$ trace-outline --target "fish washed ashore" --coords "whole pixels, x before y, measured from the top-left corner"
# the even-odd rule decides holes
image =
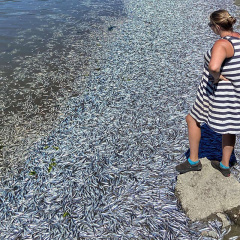
[[[95,53],[95,57],[90,65],[93,69],[88,77],[87,86],[82,96],[72,97],[66,105],[62,122],[48,137],[42,139],[30,148],[28,157],[24,166],[20,169],[10,169],[1,175],[0,202],[1,239],[201,239],[201,231],[209,229],[216,232],[217,239],[222,239],[226,232],[218,221],[212,221],[207,223],[197,222],[192,223],[181,210],[174,193],[176,178],[175,165],[183,159],[184,154],[188,148],[186,128],[184,117],[193,101],[197,85],[200,78],[204,52],[212,45],[213,37],[207,27],[207,18],[212,9],[227,8],[231,12],[236,11],[232,1],[199,1],[159,0],[125,0],[127,18],[109,31],[109,36],[105,36]],[[239,165],[234,168],[234,174],[239,178]],[[240,151],[236,147],[236,155]]]

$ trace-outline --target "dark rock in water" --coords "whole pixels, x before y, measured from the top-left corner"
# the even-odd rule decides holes
[[[228,215],[232,222],[233,222],[237,225],[240,226],[240,206],[237,207],[230,210],[226,211],[227,216]],[[240,203],[240,198],[239,201]]]
[[[108,31],[111,31],[115,28],[117,27],[115,26],[109,26],[108,29]]]
[[[231,177],[225,177],[218,171],[211,166],[211,162],[206,158],[202,158],[201,162],[203,166],[201,171],[197,172],[189,172],[178,176],[175,193],[179,200],[181,204],[183,209],[188,217],[193,221],[203,220],[207,220],[211,218],[215,218],[219,217],[222,213],[226,213],[235,223],[240,224],[240,184],[235,177],[231,173]]]

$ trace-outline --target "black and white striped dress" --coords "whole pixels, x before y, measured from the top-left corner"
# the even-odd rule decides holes
[[[217,133],[226,134],[228,133],[233,134],[240,134],[240,38],[229,36],[227,36],[222,39],[226,39],[231,42],[234,48],[234,56],[230,58],[225,59],[222,65],[221,70],[221,74],[231,81],[220,81],[216,84],[213,84],[213,80],[212,76],[208,73],[208,66],[211,56],[211,49],[204,56],[205,60],[204,69],[202,79],[198,88],[196,100],[191,110],[190,109],[190,114],[194,119],[200,123],[205,123]]]

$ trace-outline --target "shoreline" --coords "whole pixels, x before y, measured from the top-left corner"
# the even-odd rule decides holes
[[[59,239],[95,238],[104,239],[112,238],[141,239],[145,238],[166,239],[171,238],[199,239],[201,229],[213,229],[218,233],[221,229],[216,222],[204,223],[191,223],[179,207],[174,194],[176,174],[174,167],[180,160],[188,147],[184,117],[195,96],[195,92],[188,91],[197,87],[197,83],[188,79],[198,79],[203,56],[199,53],[211,45],[212,37],[206,28],[206,12],[210,12],[213,6],[218,6],[219,1],[189,2],[183,3],[176,0],[166,0],[165,5],[161,6],[155,0],[139,1],[125,1],[128,18],[115,26],[110,32],[106,31],[106,41],[101,40],[95,51],[95,57],[90,59],[93,69],[88,76],[87,87],[82,96],[71,97],[64,110],[61,123],[46,137],[41,139],[30,147],[25,165],[18,174],[1,179],[2,195],[8,202],[3,202],[3,208],[9,211],[7,219],[0,215],[3,226],[0,236],[8,239],[11,234],[21,237],[44,236]],[[30,226],[24,232],[22,226]],[[9,225],[9,221],[17,223]],[[183,18],[181,12],[185,13]]]

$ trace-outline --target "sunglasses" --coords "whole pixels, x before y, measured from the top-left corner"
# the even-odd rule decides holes
[[[208,25],[210,28],[216,25],[212,24],[214,23],[209,22]]]

